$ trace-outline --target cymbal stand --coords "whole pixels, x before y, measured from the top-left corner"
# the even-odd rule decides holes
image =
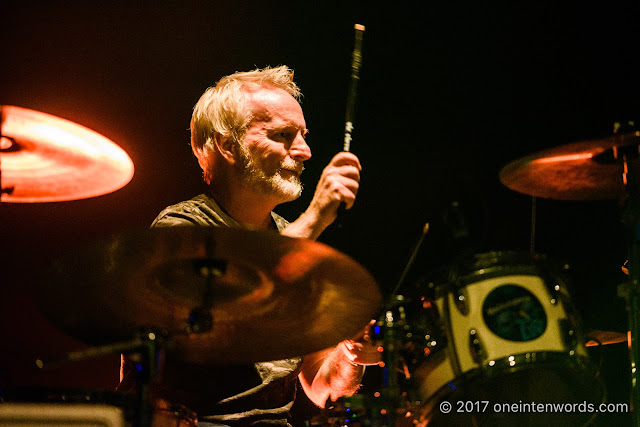
[[[214,283],[217,278],[222,276],[226,272],[227,262],[213,257],[214,249],[214,243],[211,237],[205,243],[205,249],[206,257],[198,260],[194,262],[194,270],[205,278],[205,291],[202,304],[194,308],[190,313],[186,330],[188,334],[206,332],[212,329],[213,325],[213,318],[211,314],[211,310],[214,302]]]
[[[382,341],[383,347],[383,382],[379,400],[385,411],[382,421],[383,426],[394,426],[397,415],[396,409],[406,406],[398,378],[398,368],[401,362],[400,352],[403,336],[403,327],[407,325],[403,306],[404,296],[398,293],[414,263],[424,240],[429,230],[428,221],[423,227],[418,240],[411,252],[409,259],[384,308],[383,318],[379,319],[373,331],[374,340]]]
[[[161,334],[147,330],[138,334],[134,339],[128,340],[68,353],[62,359],[44,362],[40,359],[36,360],[37,367],[41,369],[51,369],[74,362],[115,354],[135,353],[140,357],[136,364],[137,393],[136,398],[137,407],[134,427],[151,427],[152,408],[150,404],[149,391],[151,383],[156,376],[157,368],[157,360],[161,351],[161,346],[164,342],[166,337]]]
[[[634,162],[638,157],[639,146],[632,145],[625,147],[618,148],[622,158],[623,168],[623,177],[626,193],[622,211],[622,223],[627,227],[628,249],[628,281],[619,286],[619,294],[626,298],[626,307],[628,315],[630,338],[631,392],[631,407],[634,426],[640,426],[640,373],[638,369],[640,362],[640,225],[640,192],[638,187],[637,172]]]

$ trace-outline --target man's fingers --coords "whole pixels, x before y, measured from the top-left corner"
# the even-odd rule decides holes
[[[352,153],[346,152],[341,152],[336,154],[329,163],[329,165],[337,166],[350,165],[354,166],[360,171],[363,169],[357,156]]]

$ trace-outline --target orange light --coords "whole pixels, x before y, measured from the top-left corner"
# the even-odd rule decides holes
[[[627,177],[628,175],[628,165],[626,159],[627,158],[623,158],[626,160],[623,163],[623,184],[626,186],[628,183]]]
[[[322,245],[315,245],[307,251],[295,251],[282,256],[279,263],[274,268],[274,272],[277,278],[290,283],[303,279],[306,274],[315,266],[319,259],[329,256],[332,252],[332,248]],[[329,292],[332,288],[328,288],[325,292]]]
[[[554,156],[533,160],[532,163],[552,163],[569,161],[576,160],[582,160],[589,159],[593,157],[593,153],[586,152],[588,153],[582,153]]]
[[[411,378],[411,374],[410,373],[407,365],[405,364],[403,364],[403,372],[405,376],[406,379],[410,379]]]

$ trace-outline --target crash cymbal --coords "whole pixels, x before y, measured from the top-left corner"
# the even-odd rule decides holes
[[[608,138],[574,143],[553,148],[520,158],[506,165],[500,172],[500,181],[509,188],[518,192],[538,197],[563,200],[596,200],[619,199],[625,195],[622,154],[629,147],[633,153],[632,165],[636,166],[640,163],[636,147],[640,144],[640,133],[618,134]]]
[[[1,112],[0,172],[3,191],[0,195],[1,202],[24,203],[66,201],[92,197],[110,193],[126,185],[132,178],[134,170],[133,164],[128,154],[112,141],[94,131],[76,123],[48,114],[20,107],[4,105],[0,106]]]
[[[170,338],[169,349],[178,359],[195,364],[241,363],[280,359],[308,354],[331,346],[358,333],[377,312],[381,299],[377,284],[371,275],[353,259],[323,244],[307,240],[284,237],[274,232],[219,228],[169,227],[115,234],[69,252],[55,261],[44,273],[35,290],[37,305],[53,323],[72,336],[92,345],[96,345],[129,339],[142,327],[167,333]],[[206,266],[217,265],[220,276],[212,280],[212,304],[208,310],[213,320],[212,328],[199,333],[186,333],[192,311],[203,304],[209,278]]]
[[[586,341],[585,346],[587,347],[620,343],[628,341],[628,335],[624,333],[612,331],[594,330],[586,333]]]

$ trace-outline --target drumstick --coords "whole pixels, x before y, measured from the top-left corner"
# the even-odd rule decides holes
[[[355,41],[352,55],[350,84],[347,101],[345,127],[344,142],[343,151],[350,152],[350,148],[352,137],[352,133],[354,129],[355,111],[355,107],[357,96],[357,88],[359,80],[359,73],[362,61],[362,49],[363,35],[365,30],[365,26],[360,24],[355,24]]]
[[[359,73],[362,60],[362,43],[365,26],[360,24],[355,24],[355,40],[352,54],[351,69],[350,84],[347,99],[346,112],[345,129],[343,151],[350,152],[350,148],[352,139],[352,133],[354,128],[355,110],[355,106],[357,95],[357,89],[359,78]],[[345,203],[341,202],[338,210],[339,216],[346,211]],[[341,228],[340,222],[337,227]]]

